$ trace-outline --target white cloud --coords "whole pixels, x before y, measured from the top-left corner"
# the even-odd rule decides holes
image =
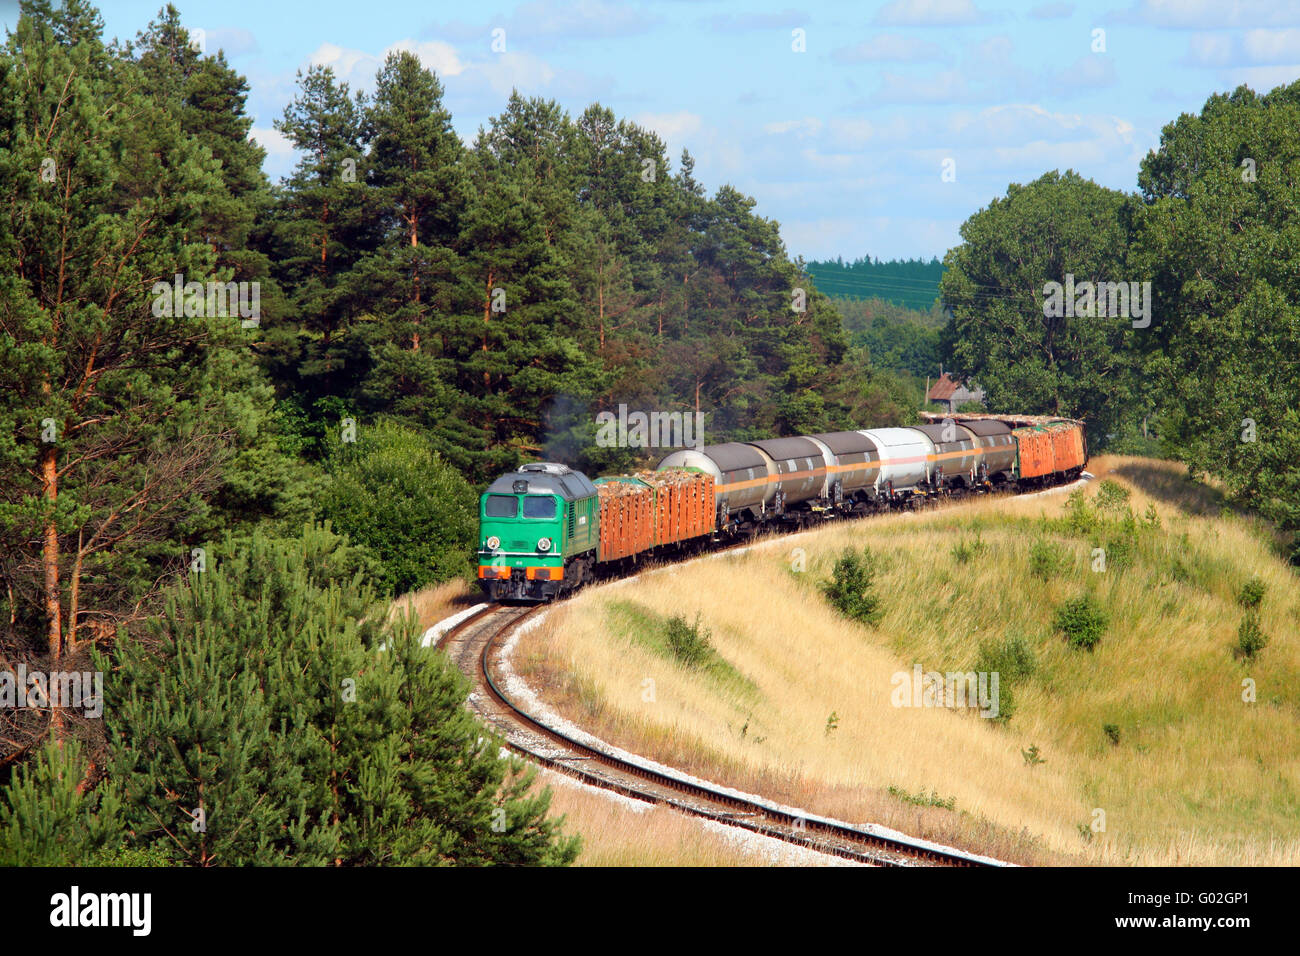
[[[401,51],[411,52],[419,58],[423,66],[435,72],[442,78],[460,75],[466,69],[455,48],[449,44],[438,41],[418,42],[408,38],[399,41],[386,48],[378,55],[355,49],[341,47],[325,41],[308,57],[310,65],[331,66],[339,78],[355,87],[368,88],[373,85],[374,78],[389,53]],[[504,54],[503,59],[512,54]]]
[[[977,61],[994,66],[999,66],[1013,61],[1014,45],[1010,37],[1004,34],[1000,34],[983,39],[976,49],[976,55]]]
[[[592,78],[578,72],[557,67],[533,53],[514,51],[499,53],[485,52],[476,59],[467,58],[454,45],[438,40],[418,41],[408,38],[390,45],[377,55],[324,42],[309,57],[309,64],[331,66],[339,78],[355,89],[373,90],[375,76],[389,53],[399,51],[413,52],[425,67],[437,73],[447,91],[446,102],[455,115],[471,114],[498,109],[514,89],[527,96],[595,98],[612,87],[613,79]]]
[[[884,25],[905,26],[950,26],[974,24],[985,21],[989,18],[978,10],[971,0],[893,0],[878,11],[874,22]]]
[[[291,157],[294,153],[294,147],[287,137],[274,128],[254,127],[250,130],[249,138],[258,143],[266,152],[269,159]]]
[[[660,22],[659,18],[647,16],[635,7],[612,0],[537,0],[518,5],[509,15],[493,14],[485,22],[445,21],[423,32],[428,36],[462,42],[468,48],[488,52],[493,42],[493,31],[499,28],[505,31],[507,50],[547,50],[570,45],[576,40],[628,36],[645,33]]]
[[[828,123],[828,131],[832,142],[841,147],[859,146],[871,141],[878,141],[881,137],[882,131],[877,125],[866,119],[851,119],[835,118]],[[894,132],[899,124],[903,122],[901,117],[894,117],[889,129],[882,132]]]
[[[1225,33],[1195,33],[1188,40],[1188,50],[1182,62],[1194,67],[1220,68],[1232,66],[1255,66],[1292,64],[1300,63],[1300,29],[1255,29],[1233,34]]]
[[[954,70],[948,70],[921,76],[906,76],[887,72],[882,75],[881,86],[871,98],[873,101],[891,103],[957,103],[977,98],[962,74]]]
[[[1231,64],[1234,58],[1234,46],[1232,38],[1225,34],[1196,33],[1189,38],[1187,54],[1183,61],[1189,65],[1207,67],[1219,67]]]
[[[652,129],[665,138],[677,139],[698,132],[702,125],[702,117],[685,110],[672,113],[640,113],[633,120],[639,125]]]
[[[1268,30],[1258,29],[1246,31],[1242,39],[1242,45],[1246,56],[1253,64],[1276,64],[1300,62],[1300,29]]]
[[[531,54],[511,52],[496,55],[491,65],[476,64],[473,70],[475,77],[485,79],[491,89],[502,96],[508,96],[512,90],[518,89],[525,94],[542,90],[551,85],[558,75],[558,71],[544,60]]]
[[[372,80],[380,59],[372,54],[359,50],[344,48],[329,42],[323,42],[308,58],[308,63],[313,66],[324,66],[331,67],[338,78],[351,84],[360,84],[368,80]]]
[[[995,106],[974,113],[962,112],[953,114],[948,121],[952,139],[964,148],[1036,142],[1053,143],[1078,143],[1085,140],[1101,140],[1113,143],[1132,143],[1135,130],[1133,124],[1117,116],[1106,114],[1083,114],[1051,111],[1039,105],[1030,103],[1014,103]]]
[[[1086,54],[1058,72],[1049,72],[1044,81],[1050,90],[1060,96],[1068,96],[1114,85],[1116,81],[1116,71],[1113,59],[1109,56],[1094,54]]]
[[[806,12],[793,9],[788,9],[781,12],[773,13],[730,15],[715,15],[706,22],[714,30],[720,32],[736,33],[770,29],[784,29],[807,25],[810,19]]]
[[[1075,8],[1072,3],[1060,2],[1049,2],[1030,9],[1029,17],[1035,19],[1060,19],[1068,17],[1073,14]]]
[[[964,216],[953,218],[907,218],[884,216],[829,216],[787,222],[782,220],[782,234],[792,255],[801,255],[808,259],[826,259],[841,255],[849,259],[869,254],[886,257],[930,256],[935,249],[946,249],[958,240],[958,228]]]
[[[1300,79],[1300,64],[1288,65],[1249,67],[1226,71],[1225,76],[1230,85],[1235,86],[1243,84],[1247,85],[1257,92],[1265,93],[1278,86],[1289,85]]]
[[[218,28],[207,31],[205,46],[209,52],[214,52],[219,49],[223,50],[228,58],[234,58],[248,53],[257,52],[259,48],[258,42],[253,34],[246,29],[238,28]]]
[[[1131,9],[1117,19],[1140,22],[1153,26],[1180,29],[1207,29],[1232,27],[1293,26],[1300,21],[1300,0],[1139,0]]]
[[[832,58],[840,62],[913,62],[931,60],[944,60],[949,57],[942,47],[935,43],[897,34],[878,34],[851,47],[841,47],[832,52]]]
[[[424,67],[433,71],[441,78],[458,75],[466,70],[456,49],[450,44],[439,41],[428,41],[418,42],[408,39],[397,42],[384,51],[384,58],[388,53],[396,51],[409,51],[418,57]]]
[[[816,135],[823,127],[822,121],[814,117],[806,117],[802,119],[771,122],[764,125],[763,129],[766,133],[779,135],[789,133],[793,133],[802,138]]]

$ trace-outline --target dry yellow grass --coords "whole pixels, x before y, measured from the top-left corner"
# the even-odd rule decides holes
[[[1214,491],[1185,483],[1177,466],[1137,459],[1099,458],[1089,468],[1130,488],[1137,515],[1154,505],[1163,526],[1145,535],[1133,567],[1092,573],[1089,541],[1060,535],[1074,562],[1061,576],[1042,581],[1028,575],[1028,551],[1041,519],[1063,513],[1066,495],[973,501],[921,515],[888,516],[770,541],[753,550],[671,567],[621,587],[594,589],[561,606],[520,644],[515,663],[563,714],[615,744],[712,779],[852,821],[868,820],[1024,863],[1300,864],[1300,647],[1294,639],[1300,617],[1294,574],[1270,552],[1265,531],[1217,508]],[[1036,658],[1035,674],[1014,687],[1016,712],[1006,726],[952,709],[892,707],[893,677],[919,663],[926,671],[970,671],[982,642],[1022,635]],[[843,548],[865,546],[877,556],[876,593],[882,596],[884,615],[875,629],[849,622],[831,609],[816,589]],[[724,664],[709,670],[684,668],[645,637],[645,622],[698,611]],[[1110,614],[1110,628],[1092,653],[1070,648],[1051,625],[1056,607],[1089,588]],[[1269,586],[1259,621],[1273,642],[1249,664],[1231,654],[1242,612],[1235,593],[1254,574]],[[978,528],[985,550],[969,563],[958,563],[951,548]],[[953,800],[955,810],[918,805],[889,794],[889,789]],[[1242,702],[1245,678],[1256,681],[1258,703]],[[794,548],[806,552],[806,571],[791,571]],[[1034,744],[1045,762],[1030,766],[1022,754]],[[1119,727],[1120,743],[1109,742],[1103,724]],[[1091,828],[1099,809],[1105,813],[1104,833]]]
[[[775,851],[770,844],[756,848],[742,837],[739,841],[705,828],[700,822],[665,807],[637,806],[579,785],[558,774],[543,770],[538,775],[538,785],[551,787],[551,814],[565,816],[564,833],[581,833],[584,846],[575,864],[579,866],[657,867],[662,866],[711,866],[832,865],[835,861],[808,853],[792,857],[786,850]]]
[[[390,607],[389,620],[396,619],[400,614],[415,612],[418,630],[423,631],[439,621],[482,600],[478,589],[461,579],[457,579],[403,595],[396,599]]]

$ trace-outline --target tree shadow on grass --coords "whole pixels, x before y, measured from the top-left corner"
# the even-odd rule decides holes
[[[1122,462],[1111,470],[1114,474],[1127,480],[1146,494],[1166,504],[1173,505],[1190,514],[1215,518],[1226,511],[1242,515],[1249,514],[1247,510],[1229,501],[1222,490],[1189,478],[1185,467],[1173,462],[1135,462]]]

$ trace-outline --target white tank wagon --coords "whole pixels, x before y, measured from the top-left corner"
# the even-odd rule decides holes
[[[933,441],[924,433],[911,428],[882,428],[860,431],[863,435],[875,444],[879,457],[880,469],[876,479],[876,494],[891,497],[925,494],[929,483],[931,463],[936,452]]]

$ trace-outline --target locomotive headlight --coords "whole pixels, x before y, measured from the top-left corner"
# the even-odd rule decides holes
[[[496,536],[490,536],[486,542],[487,548],[494,551],[500,547],[500,539]]]
[[[538,549],[542,552],[547,552],[551,549],[552,541],[549,537],[547,538],[543,538],[538,541]]]

